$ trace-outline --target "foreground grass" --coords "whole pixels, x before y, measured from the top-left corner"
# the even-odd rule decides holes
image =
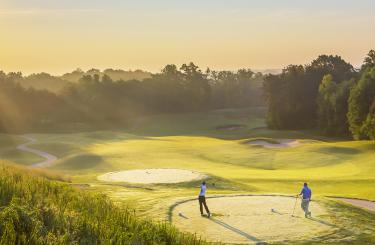
[[[130,209],[122,209],[116,206],[104,195],[94,194],[74,188],[65,183],[47,179],[46,177],[40,177],[40,172],[25,171],[24,169],[12,167],[6,164],[0,164],[0,244],[205,244],[194,236],[181,233],[166,223],[154,223],[136,217]]]

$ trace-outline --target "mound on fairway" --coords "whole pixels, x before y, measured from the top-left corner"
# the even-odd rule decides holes
[[[266,148],[282,148],[295,147],[301,144],[300,143],[298,140],[286,139],[278,139],[277,141],[278,143],[265,140],[257,140],[249,141],[248,144],[262,146]]]
[[[100,165],[104,166],[106,165],[102,157],[94,154],[84,153],[79,153],[77,154],[73,154],[67,157],[58,160],[55,166],[52,166],[56,169],[67,170],[74,170],[91,169],[96,167]]]
[[[186,182],[194,181],[206,178],[207,176],[203,174],[193,171],[189,170],[177,169],[141,169],[137,170],[132,170],[116,172],[112,172],[104,174],[105,175],[98,176],[98,180],[102,181],[111,182],[125,182],[143,184],[171,183],[175,183]]]
[[[295,202],[295,198],[280,196],[228,196],[226,197],[216,197],[207,199],[208,206],[213,215],[210,219],[201,217],[200,214],[197,200],[193,200],[182,203],[174,207],[172,214],[172,223],[181,230],[195,233],[203,238],[213,242],[218,241],[225,243],[248,244],[267,242],[279,242],[291,240],[296,240],[309,239],[326,234],[335,229],[327,218],[322,219],[321,217],[326,214],[324,207],[315,202],[310,203],[310,209],[313,215],[313,219],[306,219],[300,207],[300,200],[297,204],[294,217],[291,216]]]

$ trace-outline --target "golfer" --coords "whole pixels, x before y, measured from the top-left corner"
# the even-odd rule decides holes
[[[200,187],[200,191],[198,199],[199,201],[200,210],[201,216],[204,216],[203,211],[203,204],[205,208],[205,209],[207,213],[207,217],[210,217],[211,215],[206,203],[206,200],[205,196],[206,192],[206,185],[205,181],[203,181]]]
[[[307,183],[304,183],[304,186],[299,195],[300,196],[302,196],[301,208],[303,209],[306,218],[311,217],[311,212],[309,210],[309,204],[311,200],[312,192],[310,188],[309,188]]]

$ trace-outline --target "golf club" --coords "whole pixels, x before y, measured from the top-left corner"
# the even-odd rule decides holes
[[[294,214],[297,202],[298,196],[296,196],[296,198],[294,206],[293,211],[291,216],[294,217]]]

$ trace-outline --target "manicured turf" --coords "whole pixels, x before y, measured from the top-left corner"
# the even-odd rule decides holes
[[[12,135],[0,134],[0,159],[4,159],[19,163],[20,164],[25,165],[29,165],[38,162],[43,161],[44,159],[34,154],[27,152],[23,152],[16,149],[16,147],[20,144],[27,142],[26,140],[16,135]]]

